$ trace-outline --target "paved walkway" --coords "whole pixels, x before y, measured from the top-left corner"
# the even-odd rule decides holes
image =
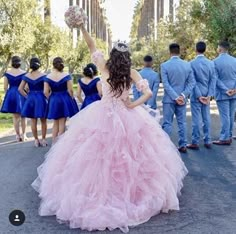
[[[236,141],[230,146],[214,146],[212,150],[202,148],[197,152],[191,151],[182,157],[190,171],[184,182],[184,186],[180,200],[180,211],[167,214],[161,214],[153,218],[146,223],[130,230],[130,234],[161,234],[165,233],[178,234],[236,234],[236,225]],[[30,185],[36,176],[36,168],[43,162],[45,154],[49,148],[34,148],[32,138],[27,143],[15,143],[13,134],[0,139],[0,233],[3,234],[11,233],[24,234],[71,234],[75,233],[88,234],[88,232],[78,230],[69,230],[67,226],[58,224],[55,217],[38,217],[39,198]],[[9,213],[15,209],[23,210],[26,216],[26,221],[22,226],[16,227],[12,226],[8,220]],[[213,119],[213,138],[217,138],[219,131],[219,119],[214,110]],[[172,138],[175,143],[177,142],[177,137],[175,133]],[[116,234],[121,233],[118,229],[112,232],[112,234]],[[188,123],[190,127],[190,115],[188,112]],[[100,234],[110,233],[108,232],[94,232]],[[188,133],[190,140],[190,130]]]

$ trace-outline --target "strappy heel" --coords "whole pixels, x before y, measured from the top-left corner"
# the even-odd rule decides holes
[[[38,139],[36,141],[35,139],[34,145],[36,148],[40,147],[40,143]]]
[[[16,140],[17,142],[21,142],[22,140],[21,136],[18,134],[16,136]]]
[[[48,145],[47,141],[44,139],[41,141],[41,145],[44,147],[47,147]]]
[[[21,137],[21,138],[23,142],[28,141],[28,136],[27,138],[26,134],[22,134]]]

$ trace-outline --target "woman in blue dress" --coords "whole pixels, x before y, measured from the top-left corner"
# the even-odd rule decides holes
[[[76,102],[73,95],[73,86],[71,76],[67,73],[63,72],[64,66],[63,58],[57,57],[53,60],[53,70],[44,80],[44,95],[49,99],[47,118],[54,120],[52,138],[54,144],[57,137],[61,135],[65,132],[65,127],[67,117],[71,117],[76,114],[79,110]]]
[[[5,73],[4,76],[4,87],[5,95],[1,109],[1,112],[6,113],[12,113],[13,115],[13,121],[14,127],[16,134],[16,138],[17,142],[28,140],[25,133],[26,127],[26,122],[25,118],[22,118],[21,115],[22,108],[25,101],[25,98],[19,93],[18,88],[22,80],[22,77],[27,73],[19,67],[21,67],[21,58],[17,56],[13,56],[11,62],[12,68]],[[21,135],[20,131],[20,124],[21,122],[22,133]]]
[[[40,60],[37,58],[32,58],[30,61],[30,66],[31,72],[27,73],[22,79],[21,83],[19,87],[19,91],[26,99],[22,109],[21,115],[31,119],[31,128],[33,135],[35,139],[35,147],[43,146],[43,147],[47,146],[46,138],[47,128],[46,114],[47,108],[47,100],[43,92],[44,86],[44,82],[45,74],[39,71],[41,64]],[[41,121],[42,137],[42,141],[40,142],[38,137],[37,124],[37,120],[39,117]],[[30,91],[28,93],[24,90],[27,84]]]
[[[90,63],[84,68],[83,73],[85,77],[81,79],[78,80],[78,100],[82,103],[81,110],[92,103],[96,101],[101,100],[102,92],[102,87],[101,83],[100,78],[96,77],[98,72],[97,73],[97,68],[94,64]],[[85,97],[84,101],[81,95],[82,91],[83,91]]]

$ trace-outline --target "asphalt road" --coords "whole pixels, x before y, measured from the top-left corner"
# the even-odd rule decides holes
[[[160,234],[164,233],[183,234],[232,234],[236,233],[236,141],[230,146],[214,146],[210,151],[202,147],[199,151],[190,151],[182,157],[189,171],[189,173],[184,182],[184,186],[180,200],[180,211],[156,216],[146,223],[130,230],[129,234]],[[32,189],[31,184],[36,177],[36,168],[43,162],[45,154],[49,148],[34,148],[32,138],[27,143],[18,143],[14,142],[14,136],[10,135],[0,138],[0,234],[12,233],[23,234],[64,234],[79,233],[84,234],[89,233],[78,229],[72,231],[65,225],[59,224],[54,217],[42,217],[38,216],[39,199],[36,192]],[[21,226],[16,227],[10,224],[8,218],[10,212],[16,209],[20,209],[26,214],[26,222]],[[212,135],[215,140],[219,133],[219,118],[213,106],[212,117],[213,127]],[[122,233],[118,230],[111,232],[94,232],[100,234],[110,233],[115,234]],[[190,123],[191,118],[188,112],[189,140],[191,132]],[[172,137],[175,144],[177,142],[176,132]]]

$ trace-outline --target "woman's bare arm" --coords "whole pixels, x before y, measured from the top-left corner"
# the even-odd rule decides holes
[[[18,89],[18,90],[22,96],[27,97],[27,94],[24,89],[25,89],[26,83],[26,81],[24,80],[22,80]]]
[[[8,88],[9,82],[8,84],[8,80],[5,76],[4,78],[4,92],[6,92]]]
[[[46,97],[48,99],[50,95],[50,87],[48,83],[46,82],[44,82],[44,94]]]
[[[87,44],[91,54],[92,55],[97,51],[96,44],[92,37],[91,36],[86,29],[83,22],[81,21],[77,24],[79,25],[86,43]],[[94,63],[97,65],[98,69],[102,72],[105,70],[106,66],[106,60],[104,58],[102,53],[100,52],[99,51],[97,55],[94,56],[97,57],[92,59],[94,59]]]
[[[84,23],[81,23],[80,26],[82,33],[86,43],[87,44],[91,54],[93,54],[96,50],[96,46],[95,42],[86,29]]]
[[[79,83],[78,82],[77,93],[77,97],[80,103],[83,103],[84,99],[83,101],[82,94],[82,90]]]
[[[145,103],[152,95],[152,93],[149,87],[147,87],[142,90],[143,95],[139,98],[136,101],[132,102],[129,100],[128,99],[125,103],[128,108],[133,108],[140,105]],[[136,70],[132,69],[131,72],[131,77],[133,81],[137,84],[138,82],[142,80],[142,78],[138,72]]]
[[[73,85],[72,80],[68,80],[67,83],[67,90],[71,97],[73,98],[74,97],[73,90]]]
[[[100,80],[99,82],[97,82],[96,86],[100,97],[102,97],[102,84]]]

